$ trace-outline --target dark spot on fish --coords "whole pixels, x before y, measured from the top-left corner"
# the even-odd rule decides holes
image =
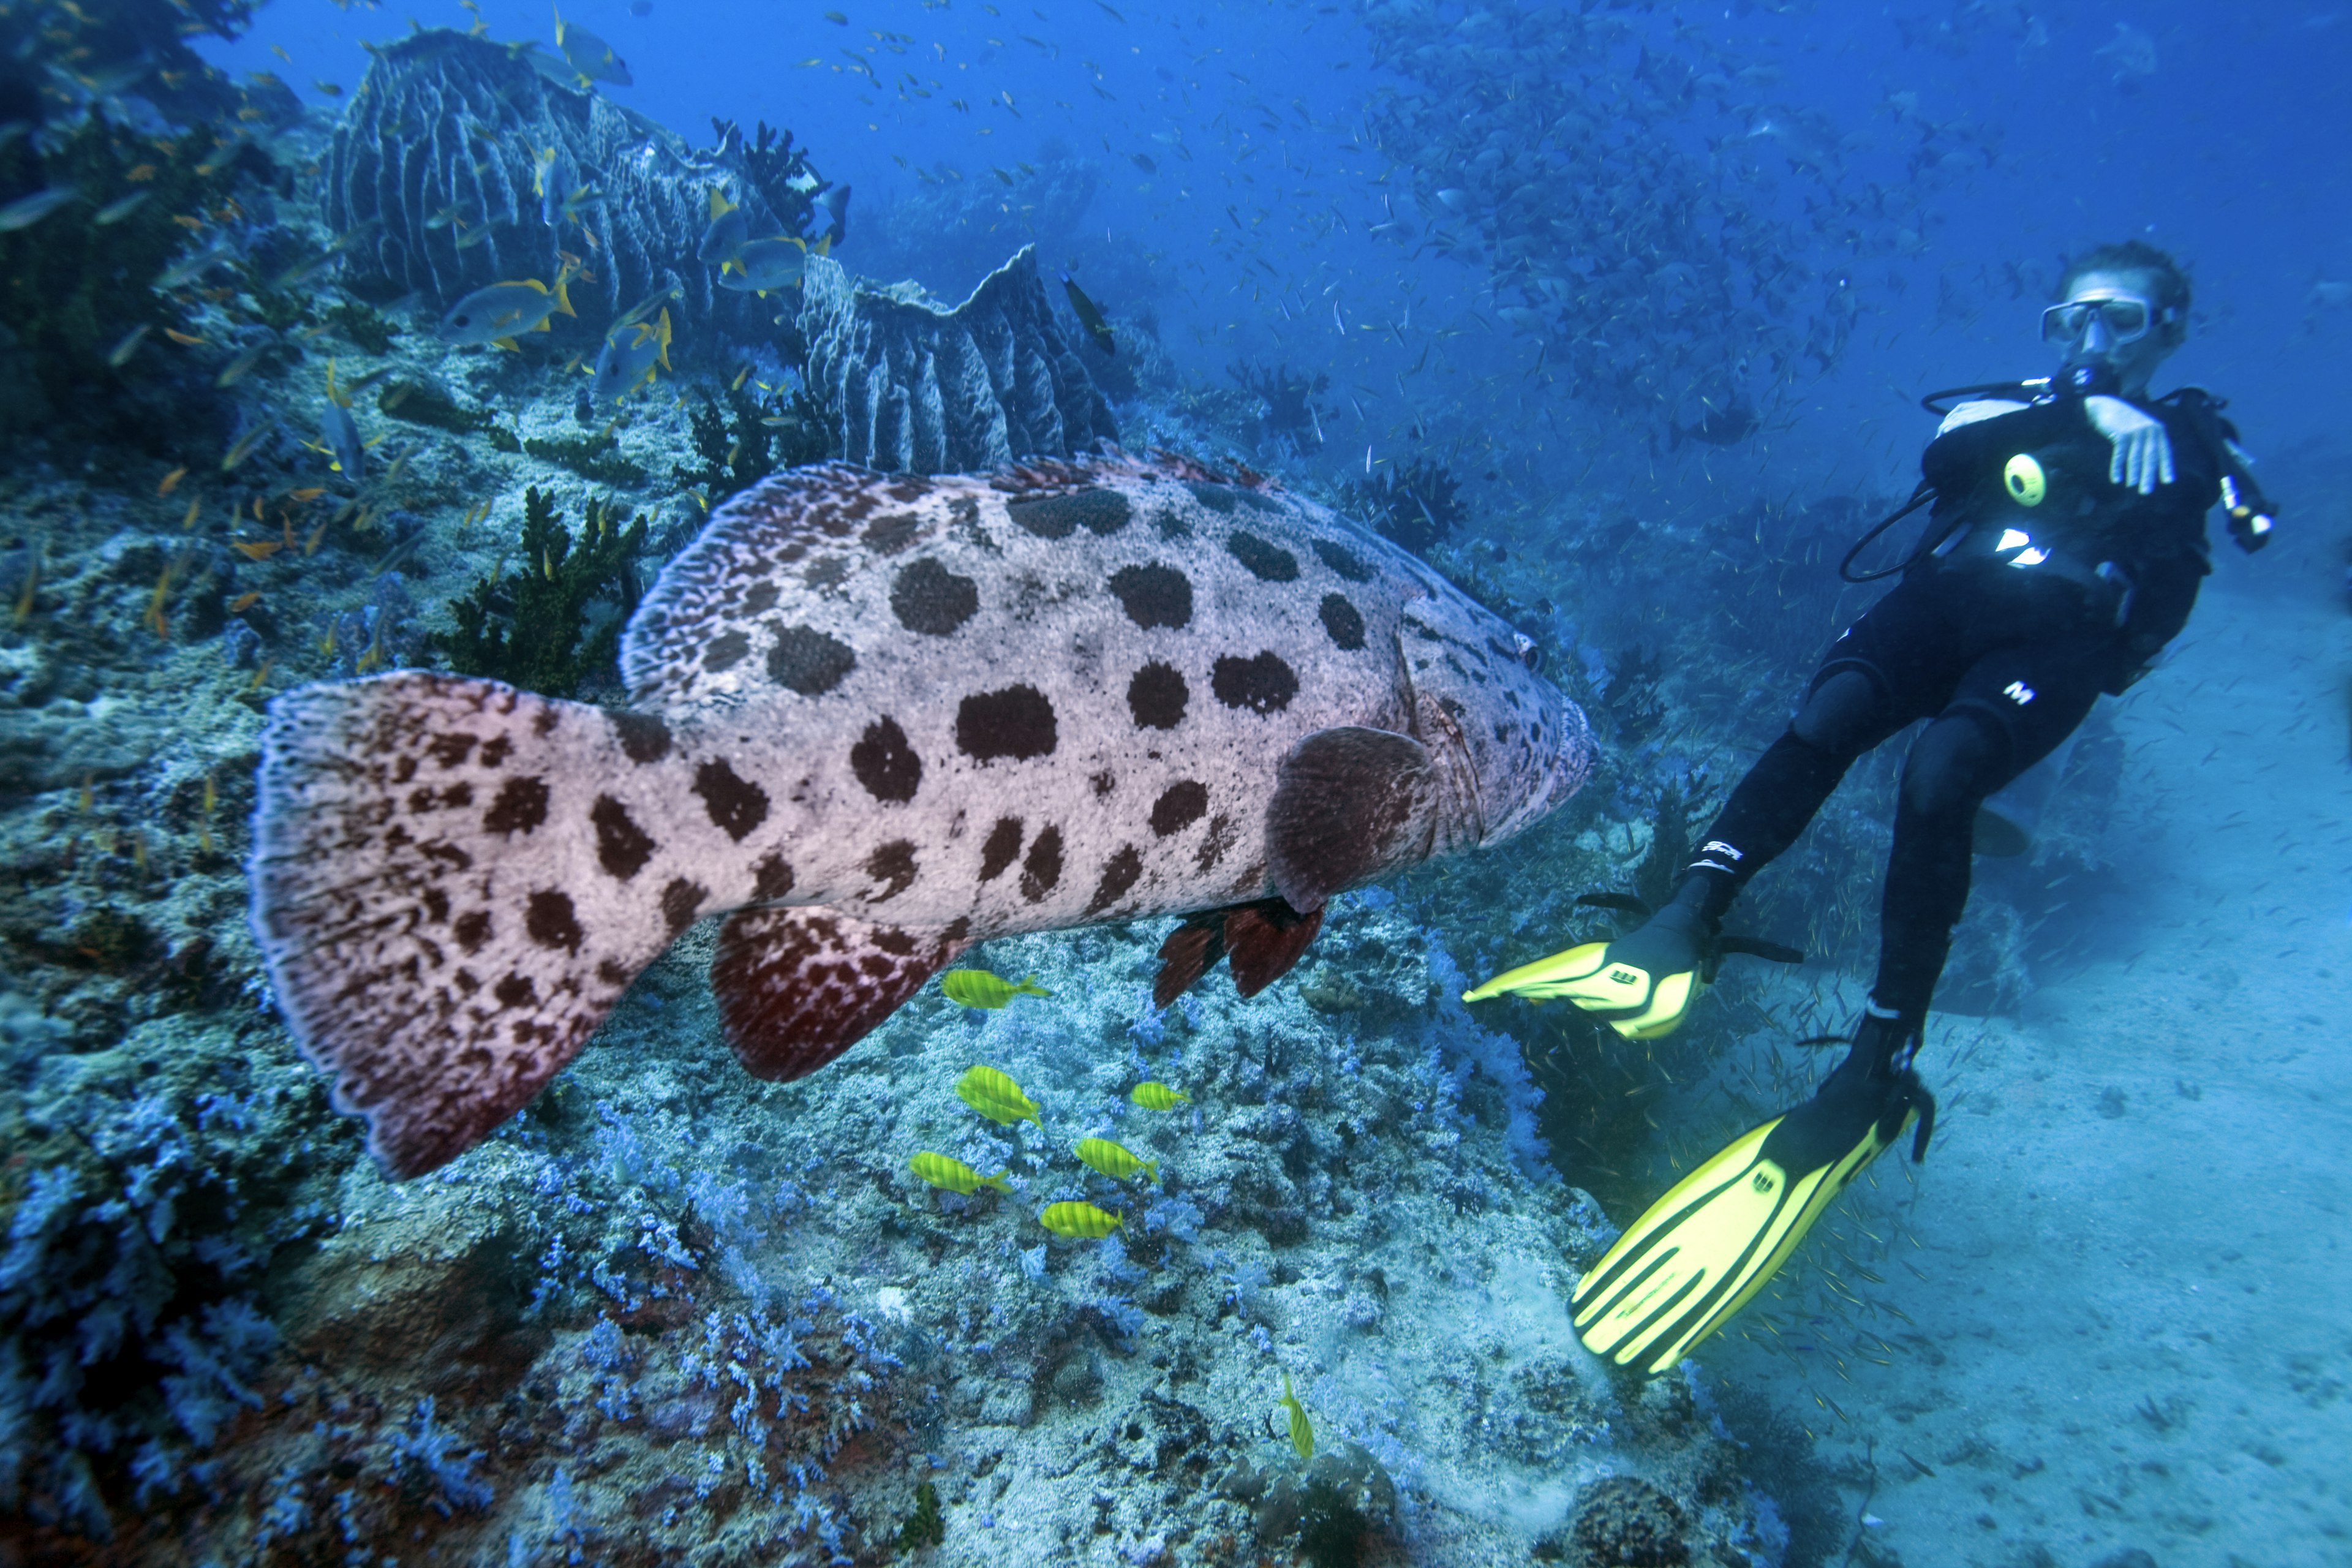
[[[452,769],[463,764],[478,743],[478,738],[470,734],[447,733],[434,736],[426,744],[425,750],[444,769]]]
[[[508,835],[530,832],[545,821],[551,794],[543,778],[536,775],[520,775],[506,781],[483,820],[484,831]]]
[[[1142,875],[1143,864],[1139,851],[1133,846],[1122,846],[1107,862],[1087,909],[1087,914],[1097,913],[1109,907],[1133,887]]]
[[[1116,775],[1111,770],[1101,770],[1090,775],[1088,783],[1093,794],[1098,798],[1106,797],[1116,788]]]
[[[780,598],[779,587],[772,581],[761,581],[750,587],[742,597],[741,613],[748,616],[760,615],[773,607]]]
[[[812,627],[795,625],[778,628],[766,659],[770,676],[776,683],[803,696],[814,697],[833,689],[854,670],[856,661],[853,649],[834,637]]]
[[[751,645],[749,636],[740,629],[728,631],[711,639],[706,648],[702,661],[705,670],[713,673],[721,673],[740,663],[750,654]]]
[[[1262,582],[1294,582],[1299,574],[1298,562],[1292,552],[1252,533],[1238,531],[1228,536],[1227,551]]]
[[[1020,818],[1003,817],[996,821],[983,844],[979,879],[983,882],[994,879],[1018,857],[1024,837],[1024,824]]]
[[[915,845],[908,841],[896,840],[877,847],[863,863],[864,871],[882,885],[883,890],[866,894],[866,900],[874,904],[885,901],[905,890],[916,879],[918,868]]]
[[[1161,508],[1153,514],[1152,521],[1160,538],[1165,541],[1175,541],[1189,538],[1192,533],[1191,524],[1183,515],[1173,509]]]
[[[919,474],[898,473],[891,476],[889,483],[883,488],[883,493],[891,499],[902,502],[911,502],[921,499],[931,491],[934,487],[928,479]]]
[[[591,818],[596,831],[600,864],[608,874],[625,881],[643,868],[658,846],[636,826],[623,804],[608,795],[600,795],[592,808]]]
[[[794,875],[790,866],[779,856],[772,853],[761,858],[754,866],[754,898],[770,901],[781,900],[789,894],[794,883]]]
[[[404,784],[413,780],[417,770],[417,760],[413,756],[404,754],[396,759],[394,765],[393,782],[396,784]]]
[[[1362,584],[1371,580],[1372,572],[1354,552],[1337,542],[1318,538],[1312,541],[1312,547],[1324,564],[1336,574],[1351,583]]]
[[[531,940],[544,948],[560,948],[576,954],[584,934],[576,918],[573,902],[569,895],[558,889],[531,893],[526,904],[525,931]]]
[[[1269,649],[1247,660],[1228,655],[1219,658],[1213,668],[1212,689],[1218,700],[1228,707],[1268,714],[1285,710],[1297,694],[1298,679],[1289,665]]]
[[[625,965],[609,958],[598,962],[596,973],[599,979],[616,989],[625,989],[633,978],[632,972]]]
[[[709,894],[707,889],[690,879],[676,879],[667,884],[661,896],[660,905],[669,934],[675,939],[693,923],[701,906]]]
[[[1130,681],[1128,697],[1131,713],[1138,727],[1168,730],[1175,729],[1183,720],[1190,691],[1181,672],[1165,663],[1153,661],[1143,666]]]
[[[479,757],[480,765],[494,769],[500,766],[512,749],[510,737],[501,734],[494,737],[482,746]]]
[[[490,940],[493,929],[491,914],[486,910],[475,910],[459,916],[453,927],[453,932],[461,949],[468,954],[476,952]]]
[[[1013,522],[1034,535],[1050,541],[1066,540],[1081,525],[1098,537],[1108,537],[1127,527],[1133,511],[1125,495],[1112,489],[1088,489],[1067,494],[1010,502],[1006,510]]]
[[[532,716],[531,726],[535,736],[543,738],[552,732],[560,721],[561,713],[553,705],[540,708]]]
[[[511,971],[493,988],[493,996],[503,1009],[535,1006],[539,1001],[531,978]]]
[[[802,571],[803,582],[810,588],[821,593],[835,588],[849,576],[853,564],[848,558],[836,555],[826,555],[813,562]]]
[[[423,901],[429,921],[437,925],[447,921],[450,906],[446,892],[439,888],[427,888],[423,895]]]
[[[1150,825],[1156,836],[1165,837],[1179,832],[1202,817],[1206,813],[1208,795],[1205,785],[1197,781],[1181,780],[1163,792],[1155,802],[1149,818]]]
[[[923,520],[916,513],[897,513],[878,519],[869,525],[863,535],[863,542],[878,554],[892,555],[899,553],[915,542],[922,529]]]
[[[1049,700],[1031,685],[1019,684],[999,691],[965,696],[960,703],[955,731],[959,749],[982,763],[1002,757],[1022,760],[1052,754],[1056,745],[1055,713]]]
[[[1040,901],[1057,885],[1062,869],[1062,837],[1057,826],[1048,826],[1036,836],[1023,864],[1020,884],[1024,899],[1033,903]]]
[[[902,928],[891,927],[878,927],[872,931],[870,939],[874,946],[885,952],[903,957],[914,953],[918,944],[916,939]]]
[[[672,742],[669,729],[664,721],[655,715],[625,711],[608,711],[607,717],[624,753],[634,763],[641,765],[659,761],[667,754]]]
[[[961,942],[969,934],[971,924],[969,917],[960,916],[941,930],[940,938],[945,943]]]
[[[891,594],[892,609],[902,625],[911,631],[930,636],[950,636],[977,613],[979,602],[975,580],[952,573],[934,556],[914,561],[898,574]]]
[[[1235,492],[1229,486],[1186,480],[1185,487],[1202,505],[1222,514],[1230,514],[1236,509]]]
[[[1207,872],[1216,868],[1216,863],[1225,858],[1225,853],[1242,835],[1234,830],[1231,816],[1213,816],[1209,820],[1209,833],[1200,843],[1200,853],[1192,857],[1192,864]]]
[[[1334,644],[1342,650],[1358,651],[1365,647],[1365,624],[1360,612],[1345,595],[1335,592],[1325,595],[1319,609],[1320,619]]]
[[[766,819],[770,805],[766,792],[757,784],[740,778],[723,759],[713,759],[698,766],[691,790],[704,798],[710,821],[739,842]]]
[[[1143,630],[1156,627],[1181,628],[1188,625],[1192,614],[1192,589],[1188,578],[1179,570],[1157,563],[1124,566],[1111,576],[1108,584],[1131,621]]]
[[[923,770],[902,729],[887,715],[866,727],[860,741],[852,745],[849,760],[855,775],[873,797],[885,802],[904,803],[915,797]]]

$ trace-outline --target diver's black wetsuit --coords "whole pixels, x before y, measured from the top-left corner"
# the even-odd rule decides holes
[[[2177,477],[2147,497],[2107,480],[2111,445],[2087,420],[2081,399],[2060,397],[1948,429],[1927,447],[1921,467],[1937,497],[1928,537],[1945,540],[1836,640],[1790,728],[1747,773],[1711,827],[1678,903],[1698,894],[1707,920],[1717,921],[1747,879],[1793,843],[1856,758],[1918,719],[1929,719],[1905,764],[1883,902],[1881,961],[1872,1000],[1900,1021],[1886,1036],[1916,1039],[1969,893],[1973,824],[1979,803],[2053,751],[2086,716],[2099,693],[2120,693],[2185,623],[2210,564],[2205,516],[2221,495],[2224,430],[2194,391],[2135,405],[2167,426]]]

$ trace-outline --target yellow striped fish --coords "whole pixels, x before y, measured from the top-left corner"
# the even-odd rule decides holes
[[[984,1175],[961,1161],[933,1152],[924,1151],[913,1155],[908,1163],[913,1173],[929,1185],[968,1195],[982,1185],[1008,1194],[1011,1190],[1005,1179],[1010,1171],[1003,1171],[993,1175]]]
[[[1039,1215],[1040,1223],[1050,1232],[1066,1237],[1093,1239],[1106,1237],[1123,1226],[1123,1217],[1084,1202],[1066,1201],[1048,1205]]]
[[[1158,1110],[1169,1110],[1191,1102],[1191,1097],[1163,1083],[1148,1081],[1136,1086],[1129,1095],[1131,1102],[1141,1108]]]
[[[1078,1142],[1075,1147],[1076,1155],[1090,1168],[1115,1180],[1124,1181],[1140,1170],[1154,1184],[1159,1182],[1159,1162],[1141,1160],[1118,1142],[1099,1138],[1089,1138]]]
[[[1025,1120],[1036,1121],[1043,1128],[1038,1107],[1027,1098],[1014,1080],[998,1069],[975,1064],[961,1076],[956,1085],[957,1097],[982,1115],[1002,1125],[1012,1125]]]

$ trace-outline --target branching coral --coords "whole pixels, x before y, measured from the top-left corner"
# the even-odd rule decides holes
[[[552,497],[533,487],[526,492],[526,521],[519,546],[522,568],[510,574],[496,567],[452,607],[457,629],[436,640],[456,670],[500,679],[551,696],[572,696],[588,683],[611,681],[615,676],[620,632],[640,593],[635,568],[645,544],[646,523],[609,504],[590,500],[578,542],[562,523]]]
[[[1369,482],[1350,481],[1341,487],[1341,510],[1368,522],[1378,533],[1423,556],[1445,539],[1468,514],[1456,481],[1444,464],[1424,457],[1402,467],[1387,468]]]

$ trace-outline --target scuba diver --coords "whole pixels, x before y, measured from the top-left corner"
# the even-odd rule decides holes
[[[1583,1276],[1570,1303],[1575,1328],[1596,1355],[1664,1373],[1763,1288],[1842,1188],[1912,1126],[1911,1158],[1925,1156],[1936,1104],[1914,1067],[1930,1001],[1969,889],[1972,834],[1979,804],[2061,744],[2103,694],[2122,694],[2185,624],[2210,563],[2205,515],[2221,500],[2234,541],[2250,553],[2267,542],[2276,514],[2254,487],[2219,402],[2193,386],[2151,398],[2149,376],[2184,341],[2191,289],[2181,267],[2157,247],[2134,241],[2099,247],[2069,264],[2042,331],[2065,356],[2055,377],[1935,394],[1923,404],[1943,416],[1909,504],[1864,536],[1840,569],[1849,581],[1903,580],[1836,638],[1787,729],[1733,790],[1669,901],[1622,938],[1583,944],[1487,981],[1465,997],[1566,998],[1633,1039],[1656,1038],[1679,1024],[1727,952],[1762,950],[1719,931],[1745,883],[1794,842],[1858,757],[1924,718],[1903,770],[1882,903],[1880,965],[1849,1052],[1809,1100],[1748,1131],[1674,1185]],[[1862,550],[1902,517],[1932,500],[1929,527],[1900,566],[1862,577],[1850,570]]]

